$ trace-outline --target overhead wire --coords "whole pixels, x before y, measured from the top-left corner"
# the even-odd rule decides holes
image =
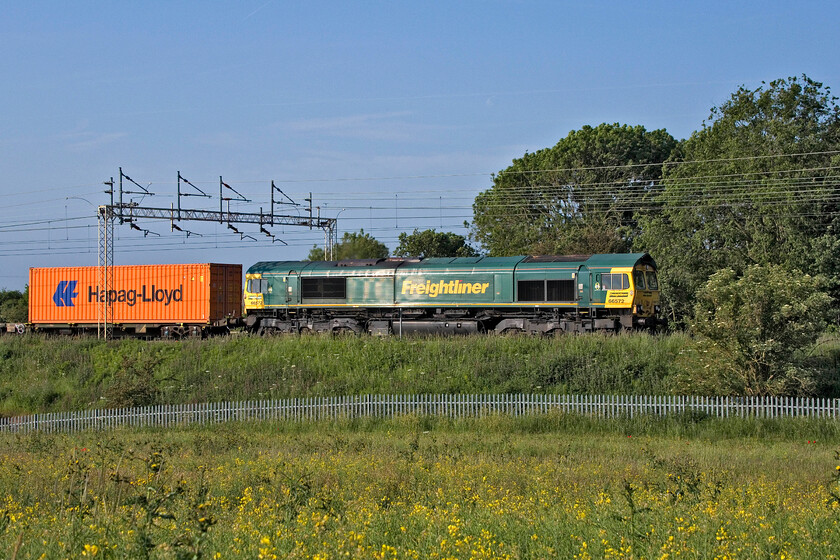
[[[290,179],[273,179],[278,184],[352,182],[386,181],[453,178],[486,176],[490,177],[502,175],[531,174],[556,172],[587,171],[614,169],[628,169],[649,167],[659,165],[666,167],[673,167],[703,163],[714,163],[815,156],[835,155],[840,154],[840,150],[825,150],[821,151],[800,152],[781,154],[768,154],[722,158],[666,161],[660,164],[652,162],[646,163],[588,166],[533,170],[523,170],[507,169],[496,172],[485,171],[464,173],[376,176]],[[0,193],[0,197],[19,196],[40,192],[97,186],[99,184],[83,184],[69,187],[56,187],[12,193]],[[248,179],[240,180],[227,178],[228,183],[253,184],[271,183],[272,179]],[[169,180],[155,180],[153,181],[142,181],[150,186],[159,185],[175,185],[176,182]],[[201,184],[218,184],[218,180],[214,179],[192,181]],[[346,194],[338,192],[322,194]],[[97,194],[99,191],[84,194]]]
[[[809,177],[797,181],[785,180],[758,183],[747,181],[697,185],[702,191],[693,191],[688,188],[669,190],[660,183],[643,187],[633,186],[626,188],[615,186],[618,192],[598,192],[585,184],[571,186],[559,185],[539,185],[517,193],[499,193],[481,204],[482,208],[501,207],[507,209],[518,206],[527,207],[545,205],[547,200],[556,204],[595,205],[623,203],[617,206],[625,210],[636,210],[659,206],[665,199],[673,205],[682,198],[692,205],[715,206],[724,206],[743,200],[759,200],[764,204],[780,203],[807,203],[832,202],[840,198],[840,182],[816,183]],[[424,218],[440,218],[438,214],[418,214],[418,211],[466,211],[472,209],[472,204],[457,205],[451,204],[413,204],[402,209],[405,217]],[[49,228],[37,228],[25,227],[34,225],[64,223],[80,220],[94,220],[95,216],[76,216],[72,217],[0,223],[0,230],[35,231]],[[389,204],[365,205],[344,205],[343,210],[390,210],[395,208]],[[629,204],[633,195],[646,195],[646,199]],[[706,197],[700,201],[691,197],[700,192]],[[418,197],[410,200],[428,201],[428,198]],[[447,213],[447,217],[470,217],[461,215],[454,216]],[[378,215],[375,219],[391,219]]]
[[[834,166],[822,166],[818,167],[725,174],[700,175],[681,177],[677,180],[661,180],[657,182],[641,181],[635,183],[609,182],[597,182],[579,183],[575,185],[580,190],[588,187],[607,186],[620,189],[625,194],[635,192],[650,194],[668,184],[669,193],[674,193],[680,190],[690,191],[693,186],[702,185],[706,194],[747,187],[750,183],[743,179],[752,176],[788,175],[796,173],[837,171],[840,167]],[[568,185],[524,185],[507,185],[494,195],[503,196],[500,191],[517,192],[523,195],[534,194],[546,195],[550,189],[566,190]],[[521,171],[524,174],[540,174],[601,169],[626,169],[645,166],[650,164],[632,164],[628,165],[600,166],[558,169]],[[425,188],[419,194],[416,190],[392,192],[396,195],[402,194],[405,200],[409,200],[406,196],[415,195],[417,200],[428,199],[428,195],[439,193],[452,194],[451,186],[438,189]],[[839,153],[835,151],[824,151],[793,154],[754,156],[738,158],[724,158],[704,161],[731,161],[785,157],[801,155],[821,155]],[[451,174],[447,175],[435,175],[388,177],[354,178],[358,180],[379,180],[421,178],[434,178],[477,175],[478,174]],[[358,192],[349,194],[345,192],[337,193],[320,193],[321,197],[340,196],[344,201],[368,197],[371,193],[381,197],[381,192],[372,193]],[[793,187],[819,178],[805,177],[799,179],[799,183],[786,183],[782,186]],[[740,177],[741,181],[714,182],[710,179],[722,179]],[[40,201],[5,206],[10,207],[39,204],[44,201]],[[471,204],[461,206],[448,205],[447,209],[457,209],[470,208]],[[381,208],[368,205],[355,207],[359,209]],[[457,187],[461,190],[481,191],[482,187],[468,189]],[[592,200],[597,200],[598,194],[588,193]],[[670,162],[665,165],[683,164],[691,162]],[[160,194],[165,197],[174,197],[174,195]],[[466,197],[457,197],[462,200],[471,200]],[[506,170],[505,174],[521,172],[510,172]],[[491,192],[492,188],[483,192]]]
[[[702,174],[653,180],[596,181],[567,184],[535,184],[531,181],[497,188],[455,186],[391,191],[404,206],[397,209],[389,204],[346,204],[374,194],[382,201],[382,192],[322,192],[320,210],[328,215],[330,210],[353,211],[345,217],[349,221],[381,224],[396,219],[412,222],[411,228],[369,226],[368,232],[385,232],[387,240],[395,240],[394,231],[414,229],[473,218],[472,209],[478,198],[453,195],[453,189],[462,192],[478,192],[482,196],[481,207],[486,210],[501,210],[508,216],[532,217],[531,208],[552,205],[571,213],[585,206],[606,206],[609,211],[620,212],[657,209],[666,201],[670,208],[739,209],[759,203],[766,208],[797,206],[800,211],[784,213],[773,212],[774,217],[815,216],[830,217],[840,213],[840,166],[819,165],[783,170],[768,170],[718,174]],[[0,222],[0,230],[7,234],[92,229],[94,224],[68,225],[77,220],[97,220],[95,215],[37,220],[33,219]],[[178,250],[188,246],[192,250],[254,247],[254,242],[224,241],[221,234],[204,241],[198,239],[175,241],[167,235],[167,244],[155,243],[155,250]],[[386,180],[429,179],[493,175],[484,173],[455,174],[296,180],[289,182],[382,181]],[[677,162],[666,162],[666,167],[691,163],[728,162],[799,156],[821,156],[839,154],[839,150]],[[531,175],[612,169],[629,170],[653,164],[632,164],[543,170],[504,171],[497,175],[516,173]],[[60,246],[63,240],[68,242],[62,249],[50,248],[49,254],[62,250],[91,252],[91,245],[76,238],[64,240],[51,239],[49,244]],[[283,234],[292,247],[312,243],[312,236],[301,233],[299,242],[295,234]],[[33,254],[31,247],[18,250],[5,247],[0,255]],[[144,238],[143,243],[127,246],[126,251],[143,251],[152,240]],[[446,194],[447,205],[442,204],[443,195],[435,205],[429,195]],[[32,204],[27,202],[17,205],[4,205],[4,209]],[[304,216],[303,208],[298,206],[297,213]],[[256,183],[256,181],[230,181],[238,183]],[[370,216],[358,216],[363,212],[371,212]],[[461,230],[464,224],[456,224],[455,229]],[[392,209],[396,215],[384,215]],[[234,202],[234,207],[248,206]],[[39,191],[48,192],[59,188]]]
[[[352,182],[407,180],[486,176],[490,177],[501,174],[525,174],[558,171],[582,171],[612,169],[628,169],[660,165],[669,166],[677,166],[701,163],[713,163],[788,158],[807,156],[830,155],[840,154],[840,150],[824,150],[822,151],[799,152],[783,154],[766,154],[751,156],[689,160],[681,160],[667,161],[660,164],[652,162],[646,163],[571,167],[541,170],[504,170],[497,172],[481,172],[438,174],[406,175],[359,177],[348,177],[287,179],[273,179],[278,184]],[[247,180],[227,179],[228,182],[243,184],[271,183],[271,179]],[[170,180],[149,181],[149,185],[162,184],[176,184]],[[217,179],[193,182],[204,184],[219,184]]]

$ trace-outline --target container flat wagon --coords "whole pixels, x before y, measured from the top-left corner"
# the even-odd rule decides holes
[[[197,336],[224,332],[240,323],[243,311],[242,294],[242,266],[238,264],[190,264],[114,266],[110,268],[110,278],[107,289],[99,284],[98,267],[31,268],[29,276],[29,327],[35,331],[69,334],[94,331],[103,324],[103,311],[107,309],[107,322],[113,327],[115,336],[168,337]]]

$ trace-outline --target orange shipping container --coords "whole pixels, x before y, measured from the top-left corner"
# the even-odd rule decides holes
[[[29,278],[29,322],[35,324],[96,325],[99,314],[99,303],[105,301],[110,307],[110,321],[116,324],[193,324],[210,325],[228,318],[239,318],[242,314],[242,266],[237,264],[177,264],[173,265],[142,265],[114,266],[111,270],[111,284],[107,292],[99,284],[98,267],[31,268]]]

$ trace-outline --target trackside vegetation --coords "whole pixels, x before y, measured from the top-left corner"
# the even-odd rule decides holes
[[[165,404],[319,396],[339,396],[365,394],[492,393],[630,394],[651,395],[682,394],[728,395],[733,393],[735,370],[727,347],[711,346],[681,333],[664,336],[634,334],[615,336],[588,335],[551,338],[514,337],[418,338],[334,337],[330,336],[226,337],[205,340],[165,341],[128,340],[104,342],[95,338],[47,337],[33,335],[0,337],[0,413],[7,415]],[[801,396],[839,396],[840,338],[825,336],[800,354],[798,374],[809,377],[810,383],[783,386],[810,390],[788,393]]]

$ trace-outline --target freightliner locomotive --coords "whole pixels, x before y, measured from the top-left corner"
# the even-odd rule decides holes
[[[498,333],[549,334],[567,332],[612,331],[654,328],[660,324],[658,317],[660,296],[655,262],[647,253],[562,256],[386,259],[331,261],[285,261],[256,263],[247,270],[244,300],[247,328],[259,334],[325,332],[369,333],[379,335],[411,333],[442,334]]]

